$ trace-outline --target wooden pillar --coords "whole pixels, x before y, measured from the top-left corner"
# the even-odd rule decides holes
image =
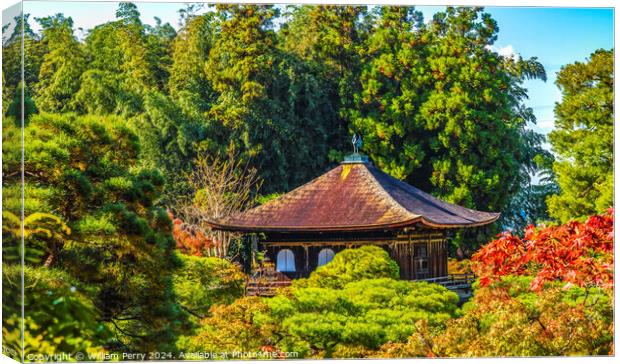
[[[257,267],[258,265],[258,261],[257,257],[258,251],[258,237],[256,234],[252,234],[251,237],[251,266],[253,267]]]
[[[442,270],[442,276],[447,276],[448,274],[448,269],[447,271],[448,263],[448,252],[447,239],[445,234],[444,232],[442,239],[442,244],[441,242],[442,248],[442,257],[443,261]]]
[[[308,245],[304,245],[305,264],[305,272],[308,273],[309,271],[309,256]]]
[[[411,280],[415,279],[414,265],[413,258],[413,244],[411,236],[411,232],[409,232],[408,235],[408,242],[406,246],[406,252],[407,256],[406,257],[407,279]]]

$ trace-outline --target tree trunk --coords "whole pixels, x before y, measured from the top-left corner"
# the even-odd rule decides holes
[[[44,263],[44,267],[48,268],[54,263],[56,256],[55,249],[51,251]]]

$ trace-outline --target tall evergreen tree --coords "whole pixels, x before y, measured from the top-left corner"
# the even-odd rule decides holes
[[[177,35],[172,45],[172,61],[168,86],[168,93],[176,100],[189,98],[199,105],[198,109],[205,112],[214,98],[213,88],[206,76],[206,62],[216,37],[218,24],[215,11],[198,16],[190,16],[186,18],[183,26]]]
[[[422,21],[422,14],[409,7],[394,7],[380,7],[375,15],[374,25],[363,53],[365,60],[360,77],[362,88],[355,96],[355,105],[347,110],[351,121],[351,130],[362,133],[364,141],[364,151],[370,154],[374,162],[387,172],[400,179],[407,179],[413,172],[422,168],[429,148],[429,142],[434,136],[424,128],[420,108],[428,95],[427,89],[430,83],[427,59],[429,37]],[[422,188],[428,188],[428,182],[422,178],[415,181]],[[428,175],[428,164],[426,170],[422,175]]]
[[[20,14],[11,21],[13,26],[3,29],[3,39],[5,38],[4,33],[12,29],[11,34],[7,36],[2,45],[2,77],[3,89],[2,93],[3,101],[3,112],[7,112],[9,105],[20,105],[12,109],[12,115],[17,116],[21,113],[21,90],[20,87],[25,86],[24,91],[25,95],[32,95],[33,86],[38,82],[41,65],[47,50],[40,38],[32,29],[29,22],[29,14]],[[30,110],[37,110],[33,102],[29,98]],[[23,65],[24,73],[24,77],[22,81],[22,48],[24,59]]]
[[[80,44],[73,34],[73,22],[71,17],[65,18],[61,13],[53,16],[37,19],[42,28],[42,40],[48,51],[45,55],[39,73],[39,81],[36,85],[36,93],[35,100],[39,109],[48,112],[61,112],[69,110],[70,102],[80,85],[80,78],[86,66],[86,60]]]
[[[497,24],[489,15],[476,8],[448,8],[447,12],[437,14],[432,23],[432,35],[435,39],[429,53],[433,88],[421,109],[426,128],[437,134],[429,147],[433,154],[429,161],[434,168],[430,179],[436,193],[449,201],[484,210],[501,211],[512,195],[516,193],[524,181],[520,165],[526,161],[526,145],[522,135],[528,121],[535,120],[532,111],[521,104],[527,95],[519,83],[526,77],[544,77],[544,73],[515,74],[505,65],[511,61],[489,50],[497,36]]]
[[[309,69],[293,57],[286,56],[277,48],[277,39],[272,22],[278,14],[277,9],[270,6],[218,6],[216,9],[220,18],[219,31],[205,66],[207,78],[217,96],[207,115],[224,133],[219,141],[220,152],[231,148],[236,150],[257,169],[267,183],[263,186],[266,193],[287,190],[318,174],[325,165],[326,149],[323,155],[317,149],[327,145],[323,110],[329,109],[328,100],[323,92],[319,90],[320,84],[312,75],[304,73]]]
[[[502,57],[490,49],[497,36],[497,25],[491,17],[478,8],[447,8],[446,12],[437,13],[428,25],[423,24],[421,15],[406,7],[381,7],[378,13],[365,49],[367,55],[361,77],[363,90],[356,94],[356,105],[349,110],[352,130],[360,130],[365,137],[365,150],[379,166],[395,176],[448,201],[479,210],[503,211],[512,198],[529,180],[528,170],[536,167],[530,157],[541,151],[542,140],[526,132],[526,123],[535,121],[532,110],[523,106],[523,100],[527,95],[521,84],[527,78],[545,78],[544,69],[535,59],[525,60]],[[482,241],[484,234],[471,239]]]
[[[144,26],[140,21],[138,9],[131,3],[121,3],[116,13],[117,21],[110,22],[97,26],[90,31],[85,41],[85,46],[89,61],[88,70],[83,74],[80,90],[75,94],[74,107],[78,112],[103,114],[114,113],[128,115],[135,115],[143,110],[142,106],[143,97],[146,93],[157,89],[157,85],[163,82],[158,80],[156,71],[159,67],[152,63],[157,59],[150,53],[148,41]],[[164,79],[168,76],[159,76]]]
[[[206,76],[217,94],[217,100],[209,110],[209,115],[230,132],[221,143],[226,148],[226,138],[249,157],[259,154],[265,142],[274,144],[270,156],[264,156],[275,162],[273,168],[278,168],[284,164],[277,143],[277,131],[272,121],[262,119],[269,105],[271,79],[277,74],[275,52],[275,35],[272,22],[277,15],[277,10],[271,6],[258,6],[218,5],[216,9],[221,23],[219,32],[205,65]],[[268,165],[261,160],[260,164]],[[279,174],[277,171],[268,174]]]
[[[33,251],[42,248],[45,264],[26,259],[34,268],[43,266],[64,271],[80,282],[81,294],[86,294],[95,305],[97,316],[93,319],[109,328],[116,339],[101,344],[113,351],[145,351],[174,350],[174,331],[178,316],[171,285],[171,277],[177,263],[173,255],[174,243],[171,234],[171,223],[165,211],[156,205],[160,196],[163,179],[157,170],[138,168],[139,145],[137,137],[128,128],[125,121],[117,117],[78,116],[71,114],[57,115],[44,113],[32,117],[26,129],[24,170],[27,176],[25,210],[27,216],[37,212],[52,213],[68,226],[70,234],[67,238],[56,239],[54,233],[39,239],[45,244],[35,245],[33,241],[27,241],[26,251],[30,259]],[[7,152],[2,171],[16,170],[20,163],[20,134],[14,126],[5,132]],[[7,183],[19,179],[19,175],[12,175]],[[33,330],[44,321],[34,323]]]
[[[152,72],[154,74],[156,86],[158,90],[162,91],[166,89],[170,72],[170,68],[172,63],[172,52],[171,50],[173,42],[176,36],[176,32],[172,26],[168,23],[162,23],[161,18],[155,17],[155,26],[145,25],[146,37],[146,44],[148,51],[147,57],[151,66]]]
[[[562,101],[555,106],[555,128],[549,136],[553,151],[558,158],[553,167],[561,192],[547,199],[550,215],[563,222],[573,218],[583,219],[589,215],[602,212],[613,204],[614,134],[614,50],[599,50],[594,52],[586,62],[578,62],[562,67],[555,82],[562,92]]]
[[[350,6],[320,5],[318,6],[290,6],[286,15],[289,20],[283,24],[279,33],[281,46],[286,53],[297,55],[311,66],[317,69],[321,90],[328,95],[334,115],[325,120],[326,128],[330,134],[328,140],[332,161],[339,162],[342,158],[344,152],[350,149],[348,142],[350,136],[348,118],[345,110],[352,107],[355,93],[360,91],[360,74],[363,63],[360,54],[368,34],[370,16],[366,6]]]

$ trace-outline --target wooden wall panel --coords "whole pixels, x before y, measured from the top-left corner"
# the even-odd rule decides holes
[[[388,252],[391,258],[395,260],[399,266],[401,279],[413,280],[417,278],[414,260],[415,247],[421,245],[426,246],[429,268],[428,278],[447,276],[447,246],[445,235],[440,231],[433,231],[425,232],[417,231],[410,234],[400,234],[390,241],[359,242],[355,241],[344,242],[281,242],[273,244],[265,244],[267,255],[275,265],[278,251],[286,248],[292,250],[295,255],[295,261],[297,272],[286,273],[290,278],[306,277],[318,267],[318,255],[321,249],[330,248],[336,253],[346,248],[353,248],[370,244],[380,246]]]

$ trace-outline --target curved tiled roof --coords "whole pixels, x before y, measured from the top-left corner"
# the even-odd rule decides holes
[[[499,217],[499,213],[482,212],[469,209],[440,200],[383,172],[368,162],[349,163],[345,162],[306,184],[276,199],[238,214],[208,222],[214,229],[231,231],[260,232],[276,231],[283,232],[350,231],[366,231],[390,229],[415,225],[423,225],[434,228],[450,228],[479,226],[493,222]]]

